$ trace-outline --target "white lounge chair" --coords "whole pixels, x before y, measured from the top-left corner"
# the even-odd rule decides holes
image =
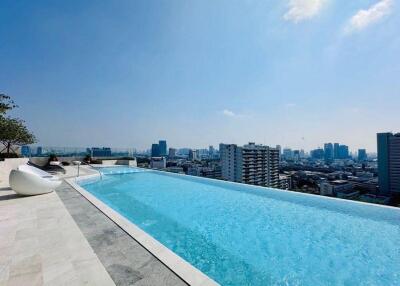
[[[48,173],[34,167],[26,165],[22,165],[16,170],[12,170],[9,177],[9,182],[10,186],[17,194],[26,195],[36,195],[48,193],[54,191],[57,187],[61,185],[62,181]]]

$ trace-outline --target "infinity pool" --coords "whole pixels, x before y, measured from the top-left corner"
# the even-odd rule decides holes
[[[400,285],[400,210],[309,195],[187,176],[129,168],[102,168],[103,180],[80,182],[81,186],[183,258],[222,285]]]

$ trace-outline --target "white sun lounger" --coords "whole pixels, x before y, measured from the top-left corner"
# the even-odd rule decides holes
[[[48,193],[54,191],[57,187],[61,185],[62,181],[57,177],[37,168],[27,165],[22,165],[16,170],[12,170],[10,174],[9,179],[10,186],[17,194],[26,195],[36,195]]]

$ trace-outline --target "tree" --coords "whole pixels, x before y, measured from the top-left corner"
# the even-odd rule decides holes
[[[36,138],[27,128],[22,120],[13,118],[8,118],[2,117],[0,120],[0,142],[4,145],[4,149],[0,151],[3,152],[5,149],[7,155],[10,155],[10,151],[15,152],[12,148],[16,145],[19,146],[23,145],[32,144],[36,142]]]
[[[28,144],[32,144],[36,142],[36,138],[27,128],[24,121],[17,118],[6,117],[5,114],[10,110],[18,106],[12,100],[9,96],[0,93],[0,142],[5,146],[0,152],[1,153],[6,149],[6,156],[10,158],[10,154],[11,150],[15,155],[15,151],[13,150],[13,146],[19,146]]]
[[[16,107],[19,107],[13,102],[15,101],[11,100],[10,96],[5,95],[0,93],[0,116],[4,115],[6,112]]]

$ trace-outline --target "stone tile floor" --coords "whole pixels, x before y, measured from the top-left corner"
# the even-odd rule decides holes
[[[116,285],[165,285],[178,286],[186,284],[161,262],[144,248],[137,242],[69,185],[65,183],[57,190],[57,193],[72,216],[95,252],[109,273]]]
[[[30,197],[22,197],[15,195],[10,189],[0,189],[0,285],[115,285],[111,278],[56,193]]]

